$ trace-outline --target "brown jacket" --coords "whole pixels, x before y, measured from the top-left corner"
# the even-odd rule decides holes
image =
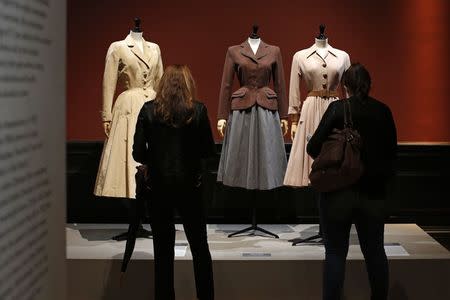
[[[257,104],[269,110],[278,110],[281,118],[287,117],[288,104],[286,94],[284,73],[281,55],[279,47],[275,46],[269,45],[261,41],[255,56],[247,40],[240,45],[230,47],[227,52],[224,67],[221,87],[219,99],[218,119],[227,119],[231,110],[241,110],[249,108]],[[235,72],[236,73],[241,87],[236,91],[232,93],[232,87]],[[274,91],[268,86],[273,77],[273,83]]]

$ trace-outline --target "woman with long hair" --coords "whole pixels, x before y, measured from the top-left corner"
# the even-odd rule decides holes
[[[168,300],[175,299],[174,284],[174,251],[175,237],[174,214],[175,209],[179,212],[190,247],[193,259],[197,296],[199,300],[210,300],[214,298],[214,291],[212,263],[207,241],[206,218],[201,200],[199,188],[201,184],[202,160],[215,154],[215,146],[205,105],[196,100],[196,90],[194,80],[188,67],[183,65],[175,65],[167,67],[158,86],[155,100],[144,104],[139,115],[134,136],[133,157],[138,162],[144,164],[148,167],[148,179],[152,192],[150,202],[150,215],[154,249],[155,291],[155,299],[161,299]]]
[[[350,68],[344,73],[342,81],[346,90],[350,97],[342,101],[332,102],[326,111],[317,129],[307,145],[307,151],[314,159],[318,156],[324,143],[334,128],[343,129],[344,125],[344,101],[348,101],[351,108],[353,128],[357,130],[362,138],[363,144],[361,151],[361,158],[364,165],[364,173],[356,184],[340,190],[320,194],[320,219],[325,248],[325,257],[323,295],[323,300],[337,300],[341,298],[345,272],[345,264],[349,246],[349,236],[352,223],[355,223],[362,252],[366,263],[371,290],[371,300],[386,300],[388,295],[388,262],[384,248],[384,221],[387,214],[387,188],[394,171],[394,163],[396,156],[397,141],[395,124],[389,106],[369,96],[371,81],[369,72],[360,64],[352,64]]]

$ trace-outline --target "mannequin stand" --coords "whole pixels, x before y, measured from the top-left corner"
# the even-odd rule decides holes
[[[135,232],[136,234],[135,238],[148,238],[148,239],[152,238],[152,231],[144,229],[142,225],[142,221],[145,215],[146,207],[145,199],[145,195],[138,194],[136,199],[130,199],[126,198],[122,199],[122,203],[128,210],[129,226],[127,231],[112,237],[113,240],[118,241],[122,241],[127,240],[130,232]]]
[[[302,243],[314,242],[315,243],[322,243],[322,233],[320,223],[319,221],[319,231],[317,235],[314,235],[310,237],[304,238],[296,238],[288,240],[290,242],[292,242],[292,246],[295,246]],[[314,199],[315,197],[318,201],[320,198],[320,194],[314,193]]]
[[[140,224],[137,233],[136,238],[146,238],[151,239],[152,237],[152,231],[147,230],[144,228],[143,228],[142,224]],[[127,231],[112,237],[113,240],[118,241],[123,241],[128,239],[128,231]]]
[[[229,234],[228,237],[229,238],[249,232],[252,232],[248,235],[252,236],[253,235],[254,236],[256,231],[259,231],[267,235],[271,236],[275,238],[279,238],[280,237],[276,234],[262,228],[257,225],[256,215],[257,211],[256,204],[256,191],[251,191],[252,193],[253,202],[252,215],[252,225],[248,227],[233,233]]]
[[[314,242],[317,243],[322,243],[322,235],[320,227],[319,228],[319,233],[310,237],[306,238],[298,238],[287,240],[290,242],[292,242],[292,246],[295,246],[302,243]]]

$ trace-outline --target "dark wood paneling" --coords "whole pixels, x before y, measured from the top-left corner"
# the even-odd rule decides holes
[[[450,225],[450,205],[448,188],[450,181],[450,145],[399,145],[396,183],[391,192],[392,215],[389,221],[396,222],[410,222],[428,225]],[[304,223],[317,222],[317,203],[312,190],[308,188],[296,189],[284,187],[271,191],[252,193],[242,189],[226,187],[216,182],[217,169],[220,156],[221,144],[217,144],[217,155],[208,165],[209,172],[204,181],[203,190],[203,196],[208,212],[209,223],[248,223],[250,219],[250,212],[254,201],[258,207],[258,219],[260,223]],[[127,222],[127,209],[120,199],[94,197],[93,188],[103,144],[99,142],[68,142],[67,147],[67,214],[69,223],[122,223]],[[292,145],[286,143],[286,150],[288,154]]]

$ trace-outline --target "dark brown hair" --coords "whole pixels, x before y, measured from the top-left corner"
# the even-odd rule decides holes
[[[369,73],[363,65],[359,63],[353,63],[350,67],[344,74],[342,78],[342,82],[351,94],[359,98],[366,98],[370,92],[371,84],[371,78]]]
[[[196,93],[195,83],[189,68],[185,65],[171,65],[165,69],[165,71],[157,87],[155,102],[155,115],[157,119],[173,127],[179,127],[188,124],[192,121],[194,112],[194,101]]]

